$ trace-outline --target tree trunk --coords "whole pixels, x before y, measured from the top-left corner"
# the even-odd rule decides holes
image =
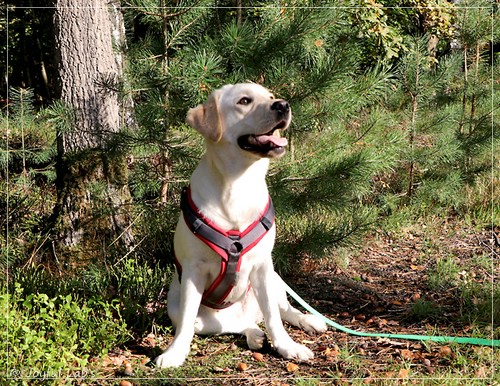
[[[240,26],[241,26],[242,22],[242,0],[236,0],[236,17],[237,25]]]
[[[415,179],[415,132],[416,116],[418,108],[418,102],[417,95],[412,95],[412,100],[411,123],[409,136],[410,154],[411,158],[409,168],[409,179],[407,193],[407,198],[412,199],[414,189]]]
[[[74,113],[74,129],[58,133],[58,202],[55,213],[59,226],[59,235],[66,246],[78,246],[82,249],[92,248],[101,251],[118,240],[129,248],[133,238],[128,226],[127,208],[130,203],[127,168],[124,154],[113,149],[112,140],[124,125],[131,123],[131,99],[123,98],[119,93],[123,70],[123,58],[118,49],[125,44],[125,31],[118,1],[94,0],[91,6],[78,5],[72,0],[57,0],[54,20],[58,61],[61,100],[71,107]]]
[[[463,81],[464,87],[462,101],[462,109],[461,118],[459,124],[459,130],[460,134],[464,134],[464,128],[466,113],[467,102],[468,80],[468,67],[467,48],[465,45],[463,48],[464,74],[464,83]]]
[[[433,59],[432,66],[434,69],[436,66],[437,46],[439,42],[439,39],[437,35],[433,34],[429,36],[427,47],[430,58],[432,58]]]

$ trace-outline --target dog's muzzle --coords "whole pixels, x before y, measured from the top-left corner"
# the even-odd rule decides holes
[[[285,130],[289,124],[290,120],[291,112],[290,106],[288,102],[284,100],[278,100],[273,103],[270,108],[275,115],[277,123],[268,131],[261,134],[250,134],[244,135],[238,138],[238,144],[241,149],[257,154],[263,157],[276,158],[282,156],[288,143],[286,138],[281,137],[279,130],[281,129]]]

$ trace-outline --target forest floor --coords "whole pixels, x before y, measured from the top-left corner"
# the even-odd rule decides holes
[[[304,261],[301,267],[285,281],[315,308],[329,318],[351,329],[376,333],[429,334],[488,337],[492,332],[491,314],[492,302],[480,289],[491,288],[491,283],[499,279],[498,249],[489,230],[455,228],[443,221],[426,226],[421,224],[409,227],[395,234],[377,233],[365,238],[362,245],[352,247],[328,261]],[[500,384],[497,365],[500,361],[498,351],[488,347],[378,338],[357,337],[331,328],[322,335],[310,336],[293,326],[286,326],[294,341],[303,343],[315,353],[314,359],[304,363],[297,363],[283,359],[268,347],[256,354],[247,349],[244,338],[235,336],[196,337],[192,344],[192,351],[185,365],[179,369],[159,370],[151,366],[150,358],[158,354],[172,340],[172,333],[162,336],[151,334],[112,352],[102,361],[100,370],[108,380],[125,385],[133,384],[246,385],[397,384],[476,384],[481,385]],[[498,335],[498,324],[493,334]]]

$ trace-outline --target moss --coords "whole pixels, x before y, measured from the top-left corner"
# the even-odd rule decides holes
[[[120,237],[128,224],[128,205],[131,200],[127,185],[126,159],[122,156],[110,156],[97,149],[89,149],[83,151],[67,154],[59,165],[60,177],[58,189],[58,203],[55,216],[56,233],[64,248],[71,250],[71,254],[75,254],[80,262],[100,258],[110,253],[108,247],[112,245],[119,250],[127,247],[132,237]],[[113,243],[117,238],[125,243]]]

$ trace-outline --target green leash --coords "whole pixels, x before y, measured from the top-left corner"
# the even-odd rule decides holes
[[[328,325],[333,327],[338,330],[352,335],[364,337],[373,337],[424,341],[430,341],[444,343],[450,343],[469,344],[487,346],[496,347],[500,346],[500,340],[466,337],[440,336],[413,335],[401,334],[379,333],[371,333],[361,332],[349,329],[327,318],[313,308],[307,303],[294,291],[285,283],[286,292],[305,309],[312,314],[320,318]]]

